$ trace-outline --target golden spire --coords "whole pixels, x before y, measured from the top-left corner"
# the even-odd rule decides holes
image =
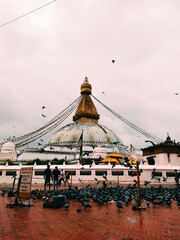
[[[76,122],[89,122],[98,123],[99,115],[93,102],[90,96],[91,94],[91,90],[92,90],[91,86],[88,81],[88,79],[86,76],[85,79],[82,85],[81,84],[81,88],[80,92],[82,96],[82,98],[80,102],[78,107],[77,108],[75,115],[73,117],[73,121]]]

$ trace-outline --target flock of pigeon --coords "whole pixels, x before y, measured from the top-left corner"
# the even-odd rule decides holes
[[[105,206],[109,203],[115,202],[117,208],[122,209],[126,206],[132,206],[132,210],[136,206],[138,206],[139,195],[138,194],[137,184],[135,180],[134,180],[133,184],[129,184],[128,186],[114,186],[109,183],[108,186],[106,180],[102,182],[104,184],[100,186],[98,179],[94,179],[96,184],[89,184],[85,186],[71,186],[59,190],[51,191],[47,191],[36,189],[31,191],[31,199],[35,200],[40,199],[44,200],[44,204],[51,204],[54,209],[57,205],[67,209],[70,207],[70,201],[78,201],[81,207],[86,208],[90,208],[93,206],[93,202],[96,204]],[[165,187],[161,185],[157,187],[149,186],[149,182],[144,182],[145,187],[141,187],[141,193],[140,193],[142,205],[146,205],[147,209],[151,206],[155,207],[158,206],[171,206],[172,202],[176,201],[176,205],[180,207],[180,186],[172,187]],[[2,189],[1,196],[3,196],[6,194],[11,197],[16,196],[17,192],[12,193],[10,189]],[[65,199],[69,202],[64,201],[60,203],[56,202],[58,201],[53,202],[52,199],[56,199]],[[77,212],[81,212],[81,208],[77,208]]]
[[[93,204],[91,203],[93,202],[99,205],[103,205],[105,206],[109,203],[114,202],[118,208],[122,209],[126,206],[132,205],[132,210],[133,207],[138,205],[138,193],[136,185],[120,186],[107,186],[105,183],[102,187],[98,187],[94,185],[88,184],[87,186],[82,188],[77,186],[71,187],[64,189],[53,191],[46,192],[46,193],[43,197],[44,200],[48,202],[55,196],[64,196],[68,201],[72,200],[78,201],[82,207],[87,208],[91,208]],[[176,201],[178,207],[180,204],[180,187],[169,188],[160,186],[156,187],[150,186],[152,187],[141,188],[141,200],[143,204],[146,204],[146,207],[154,206],[171,206],[172,201]],[[40,197],[38,197],[43,191],[36,189],[31,192],[31,198],[35,200]],[[69,204],[66,203],[64,208],[69,208]],[[77,211],[81,211],[78,208]]]

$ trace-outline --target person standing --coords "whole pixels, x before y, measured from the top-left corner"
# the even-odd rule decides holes
[[[54,191],[58,189],[58,185],[59,181],[60,172],[57,166],[55,166],[55,170],[54,168],[52,175],[53,174],[54,189]]]
[[[174,179],[175,181],[177,186],[179,186],[179,174],[175,168],[175,174]]]
[[[45,192],[46,191],[46,187],[48,184],[49,188],[49,192],[50,190],[52,176],[51,169],[50,170],[50,165],[47,165],[47,167],[44,172],[44,180],[45,178],[44,187]]]
[[[68,184],[69,187],[70,185],[69,180],[70,176],[67,170],[65,173],[65,180],[64,185]]]
[[[65,178],[63,168],[60,173],[59,185],[61,186],[61,182],[63,181],[65,185],[65,183],[64,176]]]

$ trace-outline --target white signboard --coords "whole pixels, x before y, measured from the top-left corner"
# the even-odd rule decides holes
[[[32,181],[33,167],[22,167],[20,173],[21,177],[21,181],[19,193],[19,198],[24,199],[30,199],[31,185]]]

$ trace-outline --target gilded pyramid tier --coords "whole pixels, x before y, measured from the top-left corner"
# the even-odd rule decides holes
[[[89,122],[98,123],[98,119],[100,118],[95,106],[90,96],[91,94],[91,86],[88,81],[88,78],[86,77],[82,85],[81,86],[81,90],[80,92],[82,96],[82,98],[77,109],[75,114],[73,117],[73,121],[76,122]]]

